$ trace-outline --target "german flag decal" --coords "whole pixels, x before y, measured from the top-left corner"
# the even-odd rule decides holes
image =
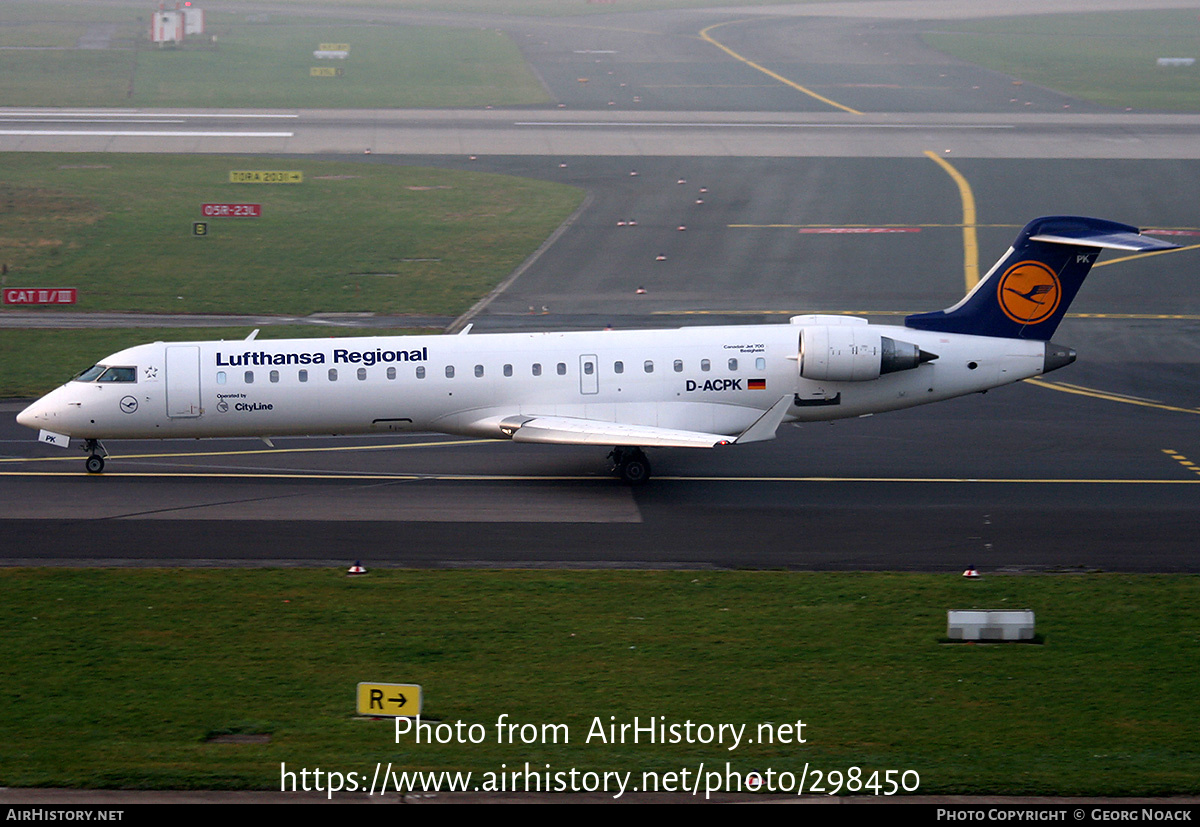
[[[766,390],[766,379],[760,379],[748,379],[747,386],[749,390]]]

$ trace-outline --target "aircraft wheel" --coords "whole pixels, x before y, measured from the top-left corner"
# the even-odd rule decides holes
[[[619,466],[618,471],[621,479],[628,484],[633,485],[642,484],[649,480],[651,472],[650,465],[645,456],[638,452],[638,454],[628,458]]]
[[[98,474],[103,471],[105,463],[104,458],[98,455],[90,455],[85,462],[87,472],[90,474]]]

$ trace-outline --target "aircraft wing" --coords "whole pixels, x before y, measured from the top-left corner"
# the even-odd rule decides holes
[[[720,444],[727,444],[733,441],[729,436],[709,433],[557,416],[539,417],[516,417],[505,420],[502,426],[505,430],[513,426],[512,439],[517,442],[650,447],[699,447],[710,448]]]
[[[773,438],[791,402],[791,396],[780,397],[773,407],[765,412],[748,428],[736,437],[728,435],[562,416],[514,416],[501,421],[501,428],[518,442],[647,447],[696,447],[709,448],[733,443],[760,441]]]

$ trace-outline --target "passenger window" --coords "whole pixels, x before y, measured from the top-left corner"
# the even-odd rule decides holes
[[[331,368],[328,372],[328,379],[332,382],[336,382],[338,378],[338,372],[336,368]]]
[[[424,366],[418,366],[416,369],[416,378],[420,379],[424,379],[426,375],[426,371]]]
[[[226,372],[222,371],[218,371],[216,377],[217,384],[221,385],[225,385],[227,381],[227,376]]]
[[[271,370],[269,373],[269,381],[272,383],[278,383],[280,378],[279,370]]]
[[[388,367],[386,371],[386,375],[388,380],[395,380],[397,375],[395,367]]]
[[[647,360],[644,364],[644,371],[649,374],[649,373],[653,373],[654,369],[654,365],[651,360]]]
[[[728,361],[728,369],[731,371],[738,371],[738,360],[735,358],[730,358]]]
[[[709,359],[702,359],[700,363],[701,370],[705,372],[710,371],[711,367],[711,363]]]
[[[566,375],[567,369],[565,363],[559,362],[556,368],[557,374],[561,376]]]
[[[305,369],[300,369],[298,373],[299,382],[303,383],[307,383],[308,379],[308,371]]]
[[[246,371],[244,374],[244,382],[247,384],[253,384],[254,380],[254,375],[253,371]]]
[[[484,375],[484,366],[477,364],[474,368],[474,373],[477,378],[482,378]]]
[[[367,377],[367,372],[365,367],[361,367],[357,369],[357,377],[359,381],[364,381]]]
[[[445,369],[445,374],[447,378],[453,378],[455,374],[454,366],[448,365]]]
[[[622,361],[615,361],[614,364],[614,373],[619,374],[623,374],[624,366]]]
[[[757,357],[755,361],[755,366],[757,370],[765,370],[766,366],[765,358],[761,357]]]
[[[532,376],[540,376],[542,371],[541,363],[534,363],[532,366]]]
[[[594,363],[590,361],[586,361],[583,367],[584,373],[589,376],[594,373]]]
[[[510,364],[505,364],[503,367],[503,375],[506,377],[511,377],[513,374],[513,366]]]
[[[673,367],[675,372],[683,372],[683,360],[678,360],[674,360]]]

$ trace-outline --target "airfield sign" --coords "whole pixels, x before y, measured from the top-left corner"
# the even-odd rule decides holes
[[[423,702],[423,693],[420,685],[360,682],[357,686],[357,714],[362,715],[393,717],[413,717],[421,713]]]
[[[201,214],[206,217],[232,217],[236,218],[247,217],[262,217],[262,204],[250,204],[201,204]]]
[[[229,183],[240,184],[297,184],[303,182],[303,171],[283,170],[231,170],[229,174]]]
[[[69,304],[75,304],[77,299],[77,290],[73,288],[3,288],[3,303],[7,305]]]

